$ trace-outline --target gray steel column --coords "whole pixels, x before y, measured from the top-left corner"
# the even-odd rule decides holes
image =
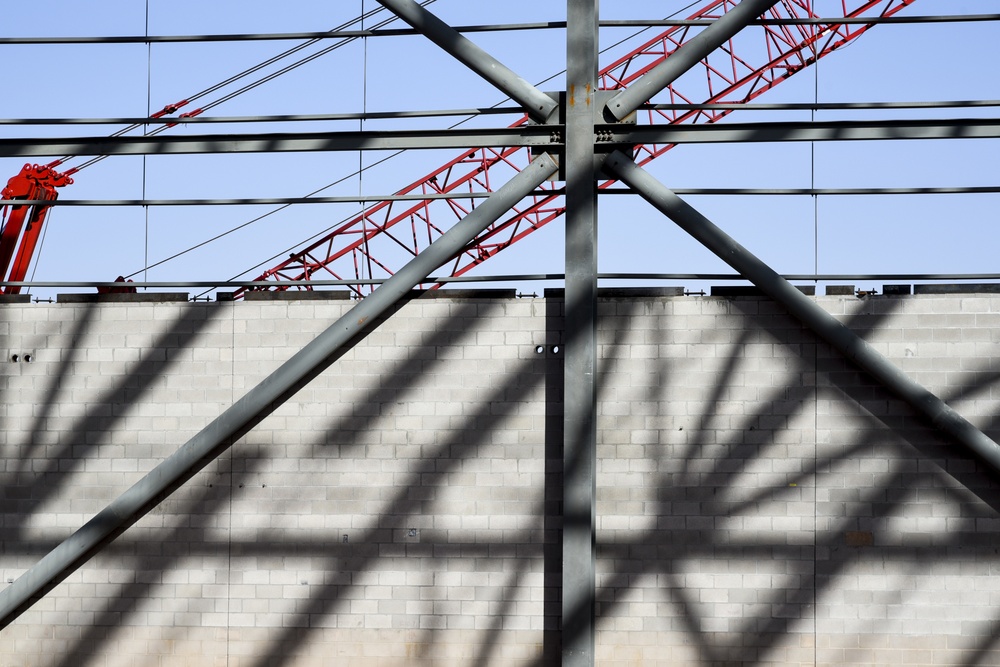
[[[544,122],[557,107],[557,103],[444,22],[436,16],[413,0],[377,0],[385,7],[448,53],[523,106],[528,114],[537,122]]]
[[[1000,446],[924,387],[910,378],[853,332],[799,291],[764,263],[623,154],[616,151],[606,160],[605,167],[614,176],[634,189],[645,199],[772,298],[786,307],[790,313],[855,364],[889,389],[923,415],[938,429],[967,447],[996,470],[1000,471]]]
[[[0,628],[6,627],[28,608],[233,444],[368,333],[372,323],[439,267],[456,254],[478,234],[557,171],[557,165],[549,155],[543,154],[411,261],[397,273],[281,366],[200,432],[0,593]]]
[[[717,48],[721,46],[751,22],[777,3],[777,0],[744,0],[713,22],[710,26],[679,48],[672,54],[621,93],[610,100],[607,105],[608,110],[617,120],[622,120],[669,85]]]
[[[598,0],[568,0],[567,21],[567,68],[565,173],[566,177],[566,233],[565,324],[566,336],[564,396],[564,469],[562,608],[562,664],[566,667],[590,667],[595,662],[595,595],[596,391],[597,192],[594,143],[595,100],[598,72]]]

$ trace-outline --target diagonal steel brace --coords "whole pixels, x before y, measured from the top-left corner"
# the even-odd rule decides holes
[[[178,488],[225,451],[372,330],[376,321],[435,270],[464,248],[473,238],[534,190],[557,170],[556,162],[548,155],[543,154],[411,261],[370,295],[355,306],[185,444],[146,475],[0,593],[0,629],[5,627]]]
[[[536,88],[436,16],[413,0],[378,0],[378,2],[491,84],[520,104],[533,120],[543,124],[551,115],[558,105],[550,97]]]
[[[1000,446],[934,394],[911,378],[842,323],[817,305],[767,265],[621,152],[615,150],[605,162],[605,168],[611,175],[625,183],[656,208],[773,299],[787,308],[790,313],[821,338],[928,419],[931,424],[948,436],[964,445],[996,470],[1000,472]]]

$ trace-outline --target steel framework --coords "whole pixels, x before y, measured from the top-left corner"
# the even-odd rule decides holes
[[[726,39],[721,47],[699,58],[693,74],[667,86],[662,100],[673,103],[748,103],[804,68],[851,42],[873,26],[834,20],[893,16],[916,0],[842,0],[837,17],[819,17],[811,0],[781,0],[768,9],[766,16],[775,19],[831,18],[830,23],[802,25],[759,25],[742,32],[740,40]],[[451,199],[444,204],[429,198],[416,203],[385,201],[375,204],[254,279],[268,281],[365,278],[392,275],[392,262],[384,258],[390,248],[414,255],[473,207],[476,201]],[[396,195],[485,193],[527,164],[529,152],[517,146],[476,148],[463,153],[400,190]],[[516,209],[478,236],[448,265],[449,276],[461,276],[565,213],[562,193],[554,192],[534,195],[528,209]],[[694,26],[672,26],[599,71],[598,86],[604,90],[626,90],[700,33]],[[713,123],[727,116],[733,109],[655,110],[646,111],[648,124],[690,124]],[[740,4],[734,0],[711,0],[689,16],[689,20],[718,19]],[[674,143],[640,142],[635,154],[642,166],[671,149]],[[530,118],[526,114],[511,127],[527,126]],[[371,289],[358,284],[352,288],[360,296]],[[614,184],[607,179],[598,186],[604,190]]]
[[[736,53],[733,40],[762,14],[777,18],[811,14],[807,0],[718,0],[692,17],[718,19],[711,28],[690,39],[687,26],[670,30],[605,70],[597,70],[598,0],[567,0],[567,87],[558,98],[549,98],[516,76],[486,76],[496,62],[487,53],[469,48],[456,33],[410,0],[379,0],[385,6],[513,98],[559,139],[542,143],[559,148],[565,192],[535,192],[561,168],[547,152],[524,168],[522,147],[471,150],[402,192],[491,194],[483,202],[447,200],[445,208],[461,222],[452,224],[430,217],[431,198],[394,213],[394,201],[374,207],[322,242],[326,258],[315,257],[318,250],[302,251],[294,262],[266,274],[305,280],[322,272],[340,279],[333,260],[349,256],[354,278],[371,277],[376,267],[393,276],[265,380],[0,594],[0,628],[8,623],[217,456],[368,332],[379,316],[448,260],[457,276],[560,215],[566,213],[566,336],[564,417],[563,588],[563,665],[594,664],[594,562],[595,528],[597,204],[598,191],[610,184],[601,170],[626,183],[764,291],[871,376],[897,394],[952,439],[963,444],[996,469],[1000,469],[1000,447],[928,391],[905,376],[763,264],[641,169],[641,165],[668,151],[672,144],[647,141],[651,134],[626,122],[641,105],[663,93],[671,101],[751,99],[859,35],[869,26],[851,23],[776,27],[765,25],[760,60]],[[730,109],[665,112],[657,108],[650,121],[703,124],[722,118]],[[916,0],[881,0],[849,6],[844,0],[844,18],[856,18],[870,11],[888,17]],[[377,239],[403,247],[415,257],[397,272],[377,258],[372,245]],[[706,90],[684,96],[675,89],[695,67]],[[26,191],[20,198],[51,199],[48,192]],[[332,252],[335,238],[348,243]],[[405,238],[394,230],[405,222]],[[492,187],[511,172],[503,187]]]

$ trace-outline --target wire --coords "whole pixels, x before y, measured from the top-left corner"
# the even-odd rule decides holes
[[[147,65],[146,116],[151,115],[151,80],[152,76],[151,59],[152,43],[147,43]],[[149,206],[144,206],[144,252],[143,263],[148,266],[149,260]],[[147,154],[142,155],[142,197],[146,200],[147,186]],[[146,0],[145,13],[145,34],[149,34],[149,0]],[[143,124],[143,131],[144,135],[148,134],[148,126]],[[148,270],[144,270],[144,281],[148,281]]]
[[[30,280],[33,281],[41,259],[41,254],[44,247],[48,229],[51,222],[52,211],[50,210],[46,216],[48,224],[44,225],[41,231],[41,237],[35,255],[35,259],[33,263]],[[30,287],[26,290],[26,294],[30,294]]]
[[[236,275],[234,279],[257,270],[294,250],[327,234],[337,227],[356,217],[356,214],[343,219],[323,230],[266,259]],[[652,28],[647,26],[599,51],[603,54],[629,41],[635,39]],[[687,11],[699,4],[699,0],[695,0],[670,14],[667,18],[672,18],[683,12]],[[536,88],[564,74],[566,70],[564,69],[536,83]],[[368,169],[379,165],[405,152],[398,151],[363,169]],[[471,116],[452,125],[447,129],[454,129],[471,120],[475,116]],[[320,192],[327,189],[351,176],[349,175],[315,192]],[[506,98],[494,105],[494,109],[511,100]],[[235,229],[240,229],[251,223],[246,223]],[[205,244],[200,244],[192,248],[200,247]],[[208,293],[204,292],[200,296]]]
[[[519,106],[499,107],[488,107],[453,109],[435,109],[355,113],[244,116],[204,116],[177,118],[28,118],[15,119],[0,118],[0,125],[70,125],[153,124],[176,125],[189,124],[307,122],[374,120],[386,120],[406,118],[419,118],[453,116],[516,114],[523,115],[523,109]],[[999,100],[994,106],[1000,106]]]
[[[422,34],[413,28],[382,30],[373,29],[354,31],[339,28],[329,31],[279,33],[135,36],[115,35],[91,37],[0,37],[0,45],[45,45],[189,43],[269,41],[310,40],[369,37],[391,37]],[[993,22],[1000,21],[1000,14],[959,14],[950,15],[840,17],[782,18],[756,19],[747,25],[760,26],[828,25],[832,23],[851,24],[907,24]],[[567,24],[562,21],[454,26],[455,32],[466,33],[564,29]],[[661,20],[601,20],[598,26],[611,28],[632,27],[702,27],[711,25],[716,19],[697,19],[675,20],[669,18]]]
[[[359,30],[341,30],[276,33],[230,33],[199,35],[121,36],[75,37],[0,37],[0,45],[52,45],[186,43],[241,42],[264,41],[317,40],[348,38],[417,36],[424,34],[415,28],[404,28],[383,30],[375,28],[365,29]],[[503,32],[566,29],[566,21],[549,21],[545,22],[466,25],[453,26],[454,31],[462,33]]]
[[[282,60],[320,41],[318,37],[307,41],[272,57],[225,80],[186,98],[183,104],[189,104]],[[344,39],[323,49],[315,54],[294,63],[202,107],[199,112],[215,107],[263,84],[337,49],[357,39],[353,37]],[[105,159],[109,156],[98,156],[87,161],[75,168],[74,174]],[[121,136],[140,127],[143,123],[135,123],[110,135],[111,137]],[[330,32],[341,30],[362,20],[367,17],[361,16],[345,23]],[[166,124],[147,134],[154,135],[170,128],[171,124]],[[380,27],[397,20],[395,16],[380,23],[375,27]],[[367,14],[369,18],[385,9],[380,7]],[[426,6],[437,0],[422,0],[421,5]],[[74,156],[60,158],[63,163]]]
[[[293,204],[289,203],[283,205],[211,238],[179,252],[155,263],[145,268],[152,268],[156,267],[231,234],[290,207]],[[335,181],[314,191],[305,196],[308,198],[351,179],[355,177],[358,173],[350,173]],[[293,248],[327,233],[334,228],[354,216],[350,216],[293,247]],[[286,251],[265,260],[260,264],[237,275],[242,275],[259,267],[286,253]],[[377,166],[397,155],[402,151],[400,151],[369,165],[366,169]],[[140,273],[145,269],[140,269],[124,277],[129,278]]]
[[[367,73],[368,46],[367,37],[362,40],[363,45],[362,64],[362,110],[363,114],[367,112],[367,86],[368,82]],[[364,241],[364,255],[367,260],[368,278],[374,277],[368,243],[367,216],[368,206],[364,204],[361,212],[362,228],[362,237]],[[358,196],[363,197],[364,149],[358,151]],[[364,117],[359,120],[359,131],[364,131]],[[364,266],[361,266],[360,277],[363,277]],[[364,0],[360,0],[363,12]]]

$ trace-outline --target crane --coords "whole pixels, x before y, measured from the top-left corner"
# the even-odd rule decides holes
[[[58,172],[53,168],[59,165],[57,161],[46,165],[25,164],[17,175],[9,179],[7,185],[0,193],[0,202],[11,202],[0,206],[0,221],[4,222],[0,237],[0,274],[6,281],[19,282],[24,280],[39,239],[44,222],[50,208],[45,202],[54,201],[58,196],[57,188],[72,184],[71,172]],[[0,289],[1,294],[20,294],[20,286],[14,285]],[[18,200],[28,202],[32,201],[41,203],[16,204]]]
[[[450,198],[442,205],[430,196],[465,193],[474,195],[491,192],[493,182],[506,182],[507,176],[529,164],[528,150],[510,147],[468,150],[394,194],[399,195],[424,195],[428,199],[382,201],[336,226],[332,231],[256,277],[255,281],[305,281],[319,278],[336,280],[374,278],[377,272],[392,275],[392,251],[415,255],[475,205],[475,199]],[[854,41],[874,24],[854,22],[865,17],[888,17],[900,12],[917,0],[841,0],[839,15],[819,17],[815,12],[812,0],[781,0],[764,16],[776,21],[762,23],[754,33],[757,44],[730,43],[702,61],[700,90],[691,90],[692,78],[683,78],[668,88],[666,107],[647,110],[649,123],[714,123],[732,112],[732,108],[701,109],[689,107],[726,102],[747,103],[834,51]],[[564,210],[557,187],[534,196],[532,200],[486,230],[454,258],[447,269],[448,276],[459,277],[562,215]],[[691,24],[672,26],[600,70],[599,79],[603,90],[623,90],[697,34]],[[691,21],[717,18],[738,4],[737,0],[711,0],[687,18]],[[673,144],[638,146],[634,158],[642,166],[673,148]],[[374,284],[359,284],[350,287],[358,297],[374,288]],[[238,289],[236,297],[251,289],[288,290],[276,282],[275,286]],[[510,126],[517,127],[530,122],[526,115]],[[817,18],[831,18],[828,24],[810,23]],[[609,179],[598,186],[604,190],[615,183]]]
[[[239,299],[249,290],[288,290],[280,281],[360,280],[391,276],[405,258],[414,256],[475,207],[476,200],[529,164],[529,150],[519,147],[471,148],[394,193],[394,198],[373,204],[258,276],[255,281],[275,283],[264,287],[242,288],[233,295]],[[745,104],[829,54],[855,40],[874,25],[863,19],[893,16],[917,0],[841,0],[835,15],[817,16],[813,0],[780,0],[762,17],[762,21],[704,59],[695,77],[686,75],[669,87],[664,95],[665,104],[650,105],[644,112],[647,123],[716,123],[734,110],[732,104]],[[0,237],[0,280],[23,282],[51,201],[58,197],[57,188],[71,184],[76,169],[54,171],[65,159],[45,165],[27,165],[10,181],[0,197],[0,221],[5,221]],[[446,266],[448,276],[461,276],[561,216],[564,211],[560,188],[550,183],[481,234]],[[737,5],[739,0],[709,0],[680,24],[670,26],[599,71],[602,90],[623,90],[697,34],[696,23],[718,18]],[[637,146],[634,159],[642,166],[673,148],[673,144]],[[374,289],[374,285],[360,282],[349,287],[359,298]],[[188,103],[186,99],[151,116],[160,117]],[[510,126],[519,127],[530,122],[526,115]],[[18,293],[19,286],[5,287],[5,293]],[[608,189],[615,181],[605,180],[598,187]],[[16,200],[33,200],[36,204],[18,205]],[[185,115],[200,114],[207,106]],[[725,107],[704,105],[731,103]]]
[[[0,235],[0,280],[7,282],[23,282],[36,251],[43,227],[51,206],[47,203],[58,199],[58,188],[73,184],[73,176],[83,168],[100,160],[103,156],[92,159],[79,166],[69,168],[61,172],[55,170],[73,156],[66,156],[42,165],[29,163],[24,165],[19,173],[10,179],[6,187],[0,191],[0,221],[3,225]],[[123,284],[119,286],[98,288],[100,292],[136,292],[135,288],[123,283],[132,282],[119,275],[114,282]],[[154,119],[165,117],[187,104],[188,99],[174,104],[169,104],[149,116]],[[18,284],[0,287],[0,294],[19,294],[21,288]],[[113,136],[124,134],[139,126],[133,125],[116,132]],[[192,116],[201,113],[199,109],[180,116]],[[16,248],[17,252],[13,265],[9,264]],[[35,202],[21,204],[16,201]]]

